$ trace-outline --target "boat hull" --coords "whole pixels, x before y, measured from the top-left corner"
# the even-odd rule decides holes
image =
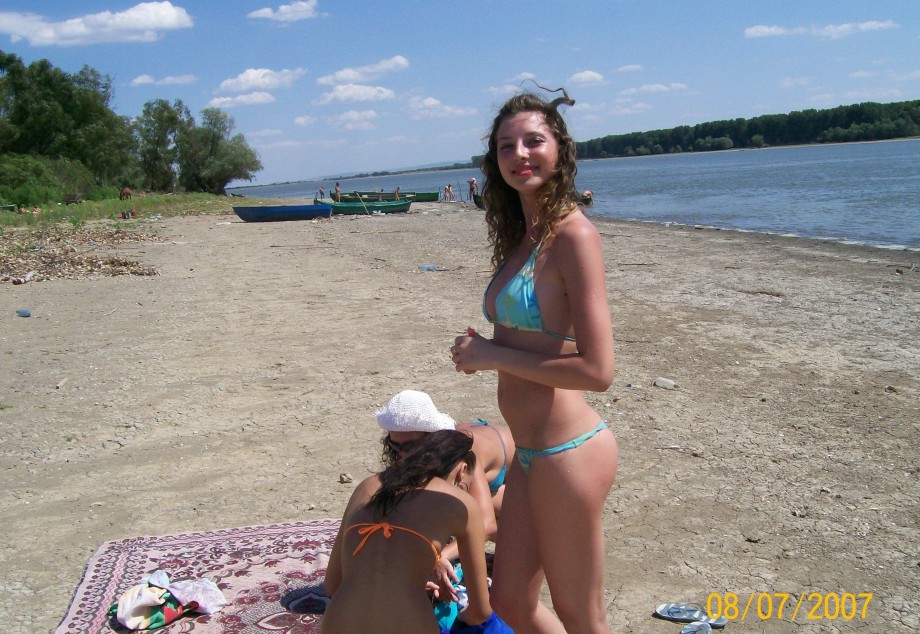
[[[398,201],[378,201],[331,203],[332,211],[333,215],[361,215],[375,213],[391,213],[408,212],[411,204],[411,200],[400,200]]]
[[[313,204],[311,205],[286,205],[264,206],[233,206],[234,211],[244,222],[263,222],[309,220],[320,218],[329,218],[332,214],[332,206],[328,204]]]

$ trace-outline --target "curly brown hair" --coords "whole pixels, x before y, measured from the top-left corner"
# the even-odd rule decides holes
[[[481,167],[485,180],[482,192],[490,242],[493,246],[492,265],[495,270],[505,261],[527,233],[520,197],[517,191],[505,182],[500,172],[497,156],[497,133],[502,122],[509,117],[526,112],[534,112],[542,115],[558,143],[558,158],[556,171],[538,193],[538,211],[535,220],[541,242],[553,235],[559,222],[575,210],[577,197],[574,184],[577,171],[575,144],[558,109],[559,104],[574,105],[574,100],[570,98],[564,89],[557,89],[565,95],[548,102],[536,93],[526,92],[516,95],[505,102],[494,119],[488,141],[488,150],[483,159]]]
[[[472,450],[473,439],[470,434],[454,430],[442,430],[425,434],[422,438],[413,441],[411,450],[379,474],[381,486],[365,506],[378,518],[385,516],[392,512],[404,497],[422,489],[435,477],[445,478],[458,463],[465,462],[470,470],[475,469],[476,457]]]

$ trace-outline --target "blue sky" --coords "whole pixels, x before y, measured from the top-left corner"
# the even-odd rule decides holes
[[[45,58],[62,70],[75,73],[85,64],[114,79],[114,110],[131,118],[140,114],[146,101],[182,99],[199,121],[202,108],[217,106],[227,111],[265,166],[252,183],[264,184],[351,173],[466,161],[483,151],[483,137],[498,105],[530,78],[547,87],[565,86],[578,103],[565,114],[575,140],[710,121],[870,101],[893,102],[920,98],[920,0],[588,0],[555,2],[404,0],[313,0],[278,3],[264,0],[179,0],[152,2],[109,0],[4,0],[0,9],[0,50],[18,55],[26,63]]]

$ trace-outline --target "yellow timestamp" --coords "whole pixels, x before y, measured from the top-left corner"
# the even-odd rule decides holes
[[[783,620],[787,618],[791,622],[795,622],[797,618],[809,621],[866,619],[873,593],[852,593],[816,592],[795,594],[778,592],[771,593],[751,591],[747,597],[733,593],[710,593],[707,598],[706,609],[708,616],[715,620],[723,617],[729,621],[739,620],[743,623],[747,618],[765,620]]]

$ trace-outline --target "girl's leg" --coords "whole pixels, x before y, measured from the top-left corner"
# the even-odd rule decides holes
[[[532,519],[528,489],[531,483],[515,460],[507,476],[493,564],[493,582],[489,600],[496,613],[516,632],[539,634],[564,634],[565,630],[560,622],[539,599],[540,591],[544,577],[538,554],[537,539]]]
[[[615,478],[617,465],[617,443],[611,431],[604,430],[577,448],[553,455],[534,458],[529,477],[531,525],[536,533],[537,547],[556,613],[569,633],[609,634],[603,588],[605,552],[602,518],[604,503]]]

